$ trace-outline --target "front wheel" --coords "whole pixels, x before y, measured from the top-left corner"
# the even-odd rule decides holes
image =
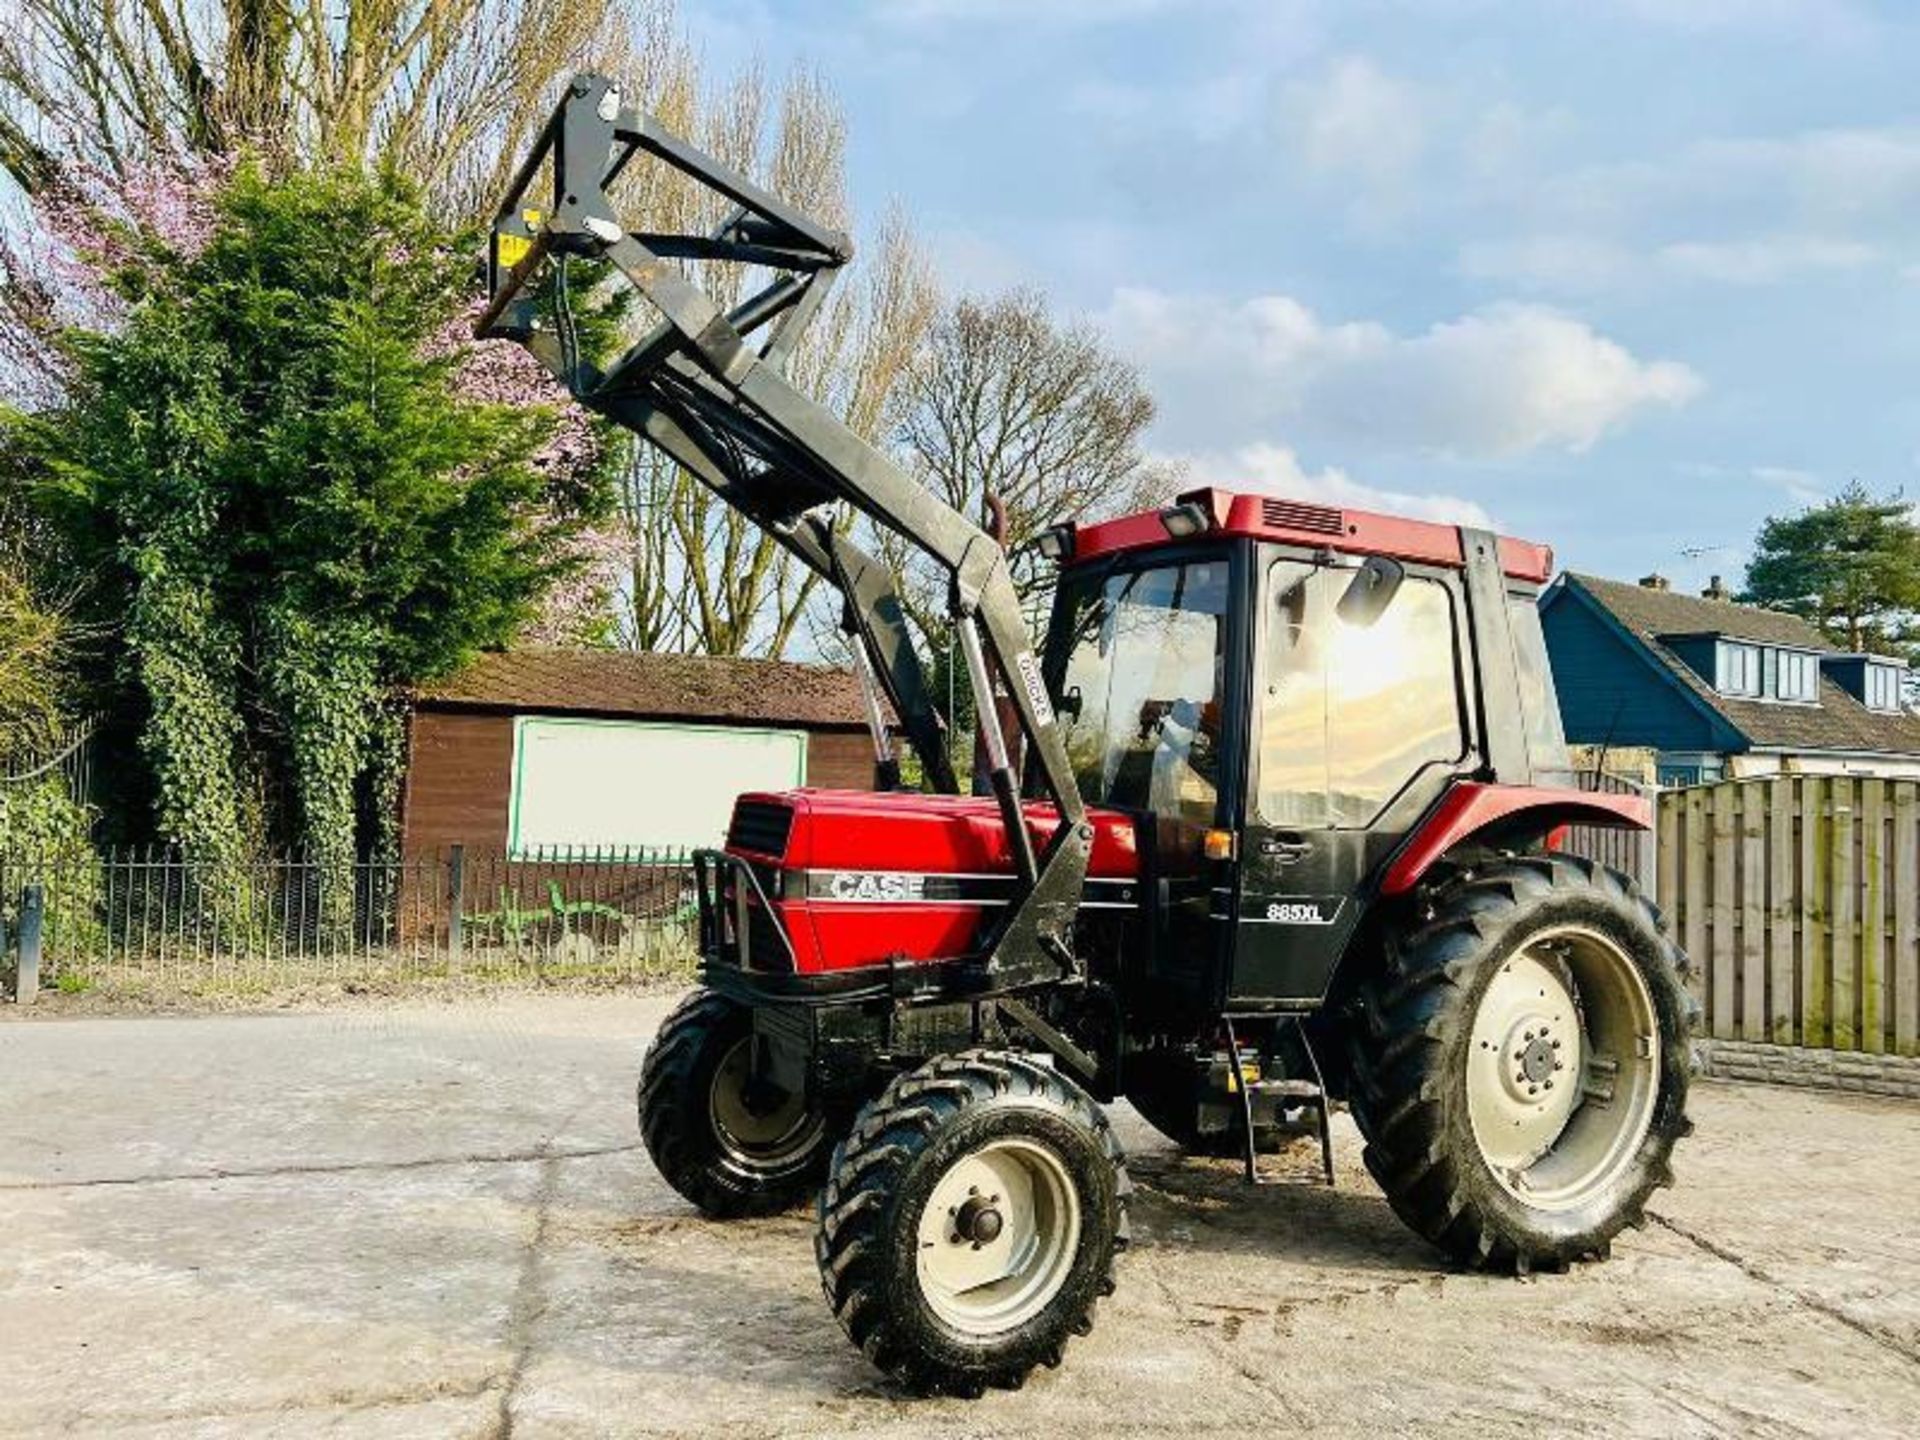
[[[1686,962],[1654,910],[1623,877],[1582,859],[1548,856],[1512,859],[1454,883],[1435,898],[1432,912],[1406,934],[1389,937],[1385,967],[1364,990],[1352,1051],[1354,1111],[1368,1144],[1364,1160],[1395,1210],[1410,1226],[1469,1264],[1526,1271],[1604,1254],[1621,1227],[1641,1223],[1652,1190],[1672,1182],[1670,1152],[1691,1127],[1685,1113],[1696,1005],[1685,989]]]
[[[876,1364],[916,1391],[979,1395],[988,1385],[1016,1389],[1038,1363],[1058,1365],[1069,1337],[1089,1331],[1097,1298],[1113,1291],[1113,1258],[1125,1247],[1127,1182],[1123,1158],[1106,1119],[1086,1094],[1055,1071],[1020,1053],[977,1051],[937,1059],[897,1079],[864,1112],[837,1151],[820,1205],[816,1252],[827,1300],[852,1340]]]
[[[801,1094],[787,1091],[756,1071],[752,1011],[710,991],[698,990],[667,1017],[645,1059],[638,1089],[638,1113],[643,1139],[656,1167],[677,1192],[715,1219],[770,1214],[792,1208],[810,1196],[824,1175],[831,1142],[824,1118]]]

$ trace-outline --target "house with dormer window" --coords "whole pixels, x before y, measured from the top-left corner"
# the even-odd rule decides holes
[[[1778,773],[1851,774],[1920,778],[1920,719],[1904,705],[1906,662],[1898,657],[1846,652],[1825,641],[1816,628],[1800,617],[1734,602],[1717,580],[1700,596],[1677,592],[1657,574],[1634,584],[1568,572],[1557,579],[1540,597],[1541,619],[1569,744],[1653,752],[1659,782],[1671,786]]]

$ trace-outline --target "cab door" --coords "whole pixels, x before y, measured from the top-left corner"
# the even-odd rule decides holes
[[[1380,612],[1361,624],[1342,618],[1340,600],[1357,578],[1354,567],[1264,547],[1258,555],[1244,819],[1233,902],[1229,1001],[1317,1004],[1364,911],[1366,882],[1466,762],[1470,746],[1461,687],[1461,602],[1457,580],[1442,571],[1408,570]]]

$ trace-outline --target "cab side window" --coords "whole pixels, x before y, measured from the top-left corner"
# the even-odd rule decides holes
[[[1466,748],[1457,684],[1458,627],[1449,591],[1437,581],[1409,577],[1374,624],[1356,627],[1341,620],[1334,609],[1353,573],[1284,559],[1271,566],[1259,712],[1259,781],[1256,807],[1263,822],[1283,828],[1364,828],[1427,765],[1458,760]]]

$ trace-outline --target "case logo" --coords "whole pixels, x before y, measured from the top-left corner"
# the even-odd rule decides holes
[[[834,900],[892,902],[924,899],[925,877],[917,874],[893,872],[837,872],[830,877],[827,887],[829,896]]]

